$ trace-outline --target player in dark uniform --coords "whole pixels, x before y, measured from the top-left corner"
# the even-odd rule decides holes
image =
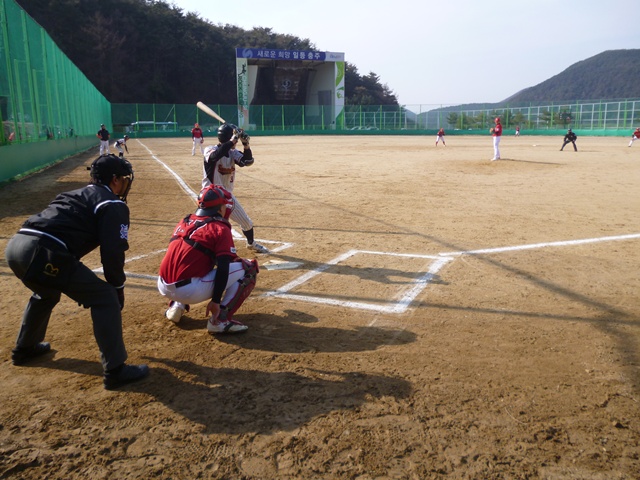
[[[129,209],[125,201],[133,180],[133,171],[130,162],[113,154],[97,157],[90,167],[91,184],[79,189],[59,194],[47,208],[27,219],[16,235],[9,242],[6,249],[6,259],[11,269],[33,293],[24,312],[21,327],[12,356],[13,365],[22,365],[49,352],[52,348],[44,339],[53,308],[57,305],[63,293],[86,308],[90,308],[94,334],[101,354],[105,388],[112,389],[147,376],[149,372],[147,365],[126,365],[127,354],[123,340],[121,310],[124,305],[124,284],[126,279],[124,271],[125,252],[128,248]],[[99,246],[105,280],[101,279],[79,260]]]
[[[100,140],[100,155],[110,154],[109,145],[110,133],[106,128],[104,124],[101,124],[101,129],[95,134]]]
[[[562,151],[567,144],[572,143],[575,151],[577,152],[577,147],[575,143],[577,139],[577,135],[573,132],[572,133],[572,129],[568,129],[567,133],[564,137],[564,141],[562,146],[560,150]]]

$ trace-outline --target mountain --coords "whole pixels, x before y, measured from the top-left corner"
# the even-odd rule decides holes
[[[630,98],[640,98],[640,49],[629,49],[627,50],[609,50],[572,65],[560,73],[535,86],[527,88],[504,100],[499,104],[525,102],[569,102],[579,100],[612,100]]]

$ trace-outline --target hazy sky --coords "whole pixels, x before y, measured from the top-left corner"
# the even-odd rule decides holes
[[[293,35],[311,41],[319,51],[345,52],[345,60],[355,65],[362,76],[374,71],[404,105],[428,104],[433,105],[501,101],[525,88],[536,85],[561,72],[573,64],[607,50],[640,48],[638,21],[640,3],[636,0],[492,0],[408,0],[395,2],[387,0],[326,0],[314,1],[246,0],[239,2],[222,2],[218,0],[165,0],[186,12],[193,12],[214,24],[232,24],[248,30],[254,27],[268,27],[276,33]]]

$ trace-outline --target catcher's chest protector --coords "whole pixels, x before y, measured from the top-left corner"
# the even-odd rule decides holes
[[[187,217],[183,218],[174,231],[174,233],[170,240],[173,241],[180,239],[184,241],[192,247],[207,255],[215,261],[215,253],[210,249],[191,239],[192,234],[198,229],[214,221],[220,222],[230,226],[229,222],[221,217],[208,217],[203,220],[192,220],[190,214]]]

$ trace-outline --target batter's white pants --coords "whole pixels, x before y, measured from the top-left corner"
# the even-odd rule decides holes
[[[202,138],[195,138],[193,139],[192,156],[195,155],[196,147],[198,145],[200,149],[201,154],[204,154],[204,148],[203,143],[201,143]]]
[[[493,139],[494,155],[493,159],[495,160],[500,159],[499,142],[500,144],[501,136],[494,136]]]
[[[109,143],[109,141],[107,140],[100,140],[100,155],[106,154],[110,154]]]
[[[195,304],[211,300],[214,282],[217,271],[218,270],[214,269],[205,276],[200,278],[195,277],[191,279],[191,283],[178,288],[173,284],[166,284],[161,277],[158,277],[157,286],[160,293],[171,300],[185,304]],[[239,281],[245,277],[245,271],[242,262],[240,260],[230,263],[229,277],[221,303],[222,305],[226,305],[236,294],[239,287]]]

